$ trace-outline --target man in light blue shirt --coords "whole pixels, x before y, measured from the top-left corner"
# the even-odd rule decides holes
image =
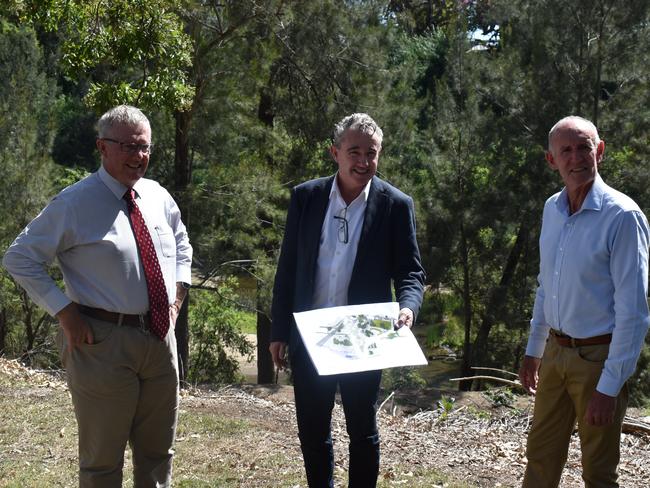
[[[64,366],[79,429],[79,485],[83,487],[121,487],[125,446],[129,443],[133,452],[134,486],[140,488],[171,487],[172,456],[178,409],[178,374],[174,325],[191,277],[192,250],[178,207],[168,192],[155,181],[144,178],[152,149],[150,124],[145,115],[135,107],[122,105],[111,109],[99,119],[97,145],[103,163],[99,170],[59,193],[21,233],[6,252],[2,263],[34,301],[58,319],[60,325],[57,341]],[[160,273],[159,288],[151,286],[162,298],[162,323],[169,327],[154,335],[147,273],[144,266]],[[125,197],[132,192],[150,238],[144,253],[134,232],[133,213]],[[46,267],[56,259],[62,272],[66,287],[65,294],[49,276]]]
[[[618,487],[617,476],[621,427],[626,410],[628,397],[625,383],[634,371],[650,321],[647,300],[648,270],[648,226],[646,218],[634,201],[605,184],[597,172],[603,156],[605,144],[599,137],[596,127],[587,119],[571,116],[561,120],[549,131],[549,148],[546,158],[551,168],[559,172],[565,185],[563,190],[549,198],[545,204],[540,241],[540,270],[529,339],[525,356],[519,375],[525,389],[536,396],[532,428],[528,437],[527,453],[528,461],[523,486],[527,488],[557,487],[567,455],[570,437],[577,419],[582,453],[583,478],[587,487]]]

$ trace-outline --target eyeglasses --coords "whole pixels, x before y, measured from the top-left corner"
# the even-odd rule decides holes
[[[347,244],[349,240],[349,236],[348,221],[346,218],[347,212],[347,206],[341,210],[341,211],[339,216],[333,216],[333,218],[339,221],[338,236],[338,241],[344,244]]]
[[[154,146],[153,144],[144,144],[128,143],[122,142],[109,138],[100,138],[103,140],[121,145],[120,146],[120,150],[127,153],[131,154],[135,154],[139,152],[146,154],[150,154],[153,152]]]

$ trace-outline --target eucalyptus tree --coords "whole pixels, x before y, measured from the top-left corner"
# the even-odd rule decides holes
[[[116,0],[109,2],[98,0],[51,0],[44,2],[29,0],[22,1],[14,0],[6,10],[14,21],[33,26],[39,32],[58,34],[57,65],[64,80],[72,81],[83,93],[84,103],[98,114],[119,103],[127,103],[139,106],[150,113],[162,110],[178,110],[190,106],[195,90],[187,78],[187,70],[191,63],[191,40],[184,30],[185,26],[177,13],[181,1],[173,0]],[[185,306],[177,322],[177,330],[183,343],[187,328],[187,311]]]
[[[547,130],[561,117],[572,113],[582,115],[596,122],[603,137],[610,143],[614,153],[601,167],[603,174],[620,177],[612,182],[624,192],[629,185],[639,196],[645,192],[637,183],[648,176],[644,171],[629,172],[631,159],[639,160],[637,136],[647,130],[647,122],[635,115],[647,99],[647,92],[640,87],[647,86],[648,70],[643,46],[647,43],[648,3],[599,0],[568,3],[551,0],[514,2],[491,2],[489,14],[492,25],[499,25],[499,39],[481,83],[476,87],[493,116],[492,121],[484,130],[494,150],[489,151],[492,169],[501,166],[505,179],[493,178],[491,184],[499,187],[498,198],[509,210],[500,217],[514,224],[509,254],[502,262],[500,280],[489,288],[477,328],[471,363],[478,366],[505,362],[498,357],[503,351],[502,344],[510,342],[515,354],[501,356],[515,359],[505,364],[516,368],[517,358],[523,351],[523,340],[532,302],[533,278],[537,270],[537,239],[542,204],[560,185],[556,176],[549,171],[543,159]],[[506,285],[510,273],[510,282],[519,284],[508,292]],[[516,307],[524,299],[529,305]]]
[[[0,164],[3,172],[0,181],[0,249],[4,250],[45,204],[45,198],[52,192],[55,175],[49,153],[54,135],[54,112],[58,99],[58,92],[55,82],[45,74],[43,55],[32,29],[26,26],[17,26],[0,17],[0,75],[3,81],[0,87]],[[29,354],[46,339],[48,329],[53,321],[29,299],[22,289],[15,285],[6,272],[0,270],[0,354]]]

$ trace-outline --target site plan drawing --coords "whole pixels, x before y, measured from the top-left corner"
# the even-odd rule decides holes
[[[395,330],[393,325],[399,315],[399,304],[394,302],[324,308],[294,314],[297,326],[311,359],[320,375],[327,375],[381,369],[393,367],[415,365],[426,365],[427,361],[410,329],[406,327]]]

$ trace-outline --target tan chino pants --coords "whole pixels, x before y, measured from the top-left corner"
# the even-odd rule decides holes
[[[172,458],[178,407],[178,374],[174,328],[171,328],[164,342],[149,333],[130,327],[120,327],[114,324],[86,317],[93,330],[95,344],[85,344],[69,353],[63,331],[59,331],[58,342],[67,377],[79,430],[79,486],[83,488],[117,488],[122,486],[122,473],[126,443],[131,445],[134,468],[134,484],[135,488],[171,487]]]
[[[620,455],[620,432],[628,401],[627,387],[623,387],[617,398],[615,417],[612,426],[589,426],[583,420],[587,406],[599,380],[604,362],[608,355],[609,345],[598,345],[573,348],[562,347],[551,337],[547,343],[540,370],[538,389],[536,395],[532,427],[528,437],[527,452],[528,463],[523,484],[523,488],[554,488],[558,486],[563,468],[566,461],[571,434],[577,419],[582,457],[582,475],[586,488],[617,488],[617,467]]]

